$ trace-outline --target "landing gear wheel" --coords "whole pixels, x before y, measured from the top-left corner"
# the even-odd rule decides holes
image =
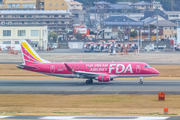
[[[91,85],[93,82],[93,80],[92,79],[89,80],[90,82]]]
[[[90,80],[86,80],[86,84],[91,84],[91,81]]]
[[[94,82],[92,81],[94,80],[90,79],[86,81],[86,84],[92,84]]]
[[[140,82],[138,83],[143,84],[143,80],[142,82],[143,78],[144,77],[140,77]]]
[[[141,84],[143,84],[143,81],[138,82]]]

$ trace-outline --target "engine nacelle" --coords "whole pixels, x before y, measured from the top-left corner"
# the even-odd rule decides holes
[[[111,79],[109,75],[98,75],[98,79],[96,79],[100,82],[109,82],[113,80],[114,79]]]

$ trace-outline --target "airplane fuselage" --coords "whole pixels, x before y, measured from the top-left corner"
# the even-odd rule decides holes
[[[75,71],[79,71],[89,73],[96,73],[96,75],[91,75],[93,74],[87,75],[89,74],[84,75],[79,74],[77,75],[67,69],[64,63],[48,63],[36,64],[30,65],[36,67],[36,69],[23,68],[30,71],[38,72],[49,75],[62,77],[75,78],[93,78],[93,79],[98,75],[107,74],[112,77],[110,78],[127,77],[147,77],[156,76],[160,73],[159,72],[145,63],[135,62],[96,62],[98,63],[87,62],[81,63],[83,62],[76,63],[72,62],[74,63],[67,63],[70,68]]]

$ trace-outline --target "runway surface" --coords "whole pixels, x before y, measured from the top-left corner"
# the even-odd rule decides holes
[[[134,80],[122,81],[115,81],[107,83],[101,83],[94,81],[94,83],[89,85],[85,84],[85,81],[79,80],[62,80],[56,81],[58,80],[48,81],[41,80],[37,81],[33,80],[34,81],[26,80],[0,80],[0,94],[157,94],[160,92],[164,92],[167,94],[180,94],[180,80],[171,80],[167,81],[163,80],[148,80],[144,81],[144,84],[139,84],[139,81]]]
[[[76,120],[115,120],[113,119],[120,120],[180,120],[180,117],[128,117],[124,116],[110,117],[112,116],[108,117],[89,117],[83,116],[85,117],[79,116],[72,116],[74,117],[70,116],[0,116],[0,119],[46,119],[46,120],[50,119],[53,120],[51,119],[60,120],[73,120],[71,119]]]

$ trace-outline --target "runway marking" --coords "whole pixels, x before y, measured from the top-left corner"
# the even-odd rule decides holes
[[[170,117],[125,117],[127,116],[121,117],[68,117],[54,116],[46,116],[48,117],[43,117],[39,119],[53,119],[60,120],[58,119],[62,120],[60,119],[67,120],[73,120],[71,119],[76,120],[98,120],[96,119],[100,120],[104,120],[102,119],[108,120],[112,120],[116,119],[121,120],[165,120],[169,118]]]
[[[0,119],[3,119],[9,117],[11,116],[0,116]]]
[[[135,120],[165,120],[169,118],[170,117],[139,117],[139,118]]]
[[[112,117],[114,116],[104,117],[97,117],[93,116],[95,117],[87,116],[0,116],[0,119],[44,119],[49,120],[47,119],[51,120],[49,119],[54,120],[118,120],[116,119],[121,120],[166,120],[171,117],[138,117],[124,116],[120,116]]]
[[[74,118],[75,117],[70,117],[66,116],[68,117],[56,116],[46,116],[48,117],[43,117],[39,119],[63,119],[70,120]]]

